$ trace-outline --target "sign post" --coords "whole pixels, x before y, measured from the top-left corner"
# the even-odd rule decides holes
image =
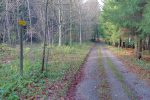
[[[23,34],[25,34],[26,22],[23,20],[19,20],[18,23],[20,27],[20,75],[23,76]]]

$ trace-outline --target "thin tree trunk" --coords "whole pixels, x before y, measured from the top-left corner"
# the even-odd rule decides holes
[[[2,36],[3,40],[2,42],[5,43],[5,39],[6,35],[5,37],[6,33],[6,27],[5,29],[6,26],[4,20],[2,24],[3,26],[3,35],[2,33],[3,37]]]
[[[135,39],[136,43],[136,44],[135,48],[136,58],[141,59],[142,57],[142,39],[140,38],[136,35],[136,41]]]
[[[31,39],[30,42],[32,46],[33,39],[32,26],[31,11],[30,8],[30,4],[29,0],[27,0],[28,10],[29,16],[29,20],[30,26],[29,24],[30,28],[29,26],[30,39]]]
[[[72,43],[72,0],[70,0],[70,46]]]
[[[51,38],[52,46],[54,43],[54,25],[52,20],[52,30],[51,34],[52,32]]]
[[[47,38],[48,43],[47,41],[48,45],[51,44],[51,33],[50,35],[51,31],[51,27],[49,26],[52,26],[51,22],[51,20],[49,24],[47,21],[47,27],[48,31]]]
[[[150,36],[149,34],[148,43],[148,47],[149,53],[150,55]]]
[[[58,11],[59,15],[59,26],[58,24],[59,30],[59,44],[57,45],[61,46],[62,42],[62,21],[61,8],[61,2],[62,4],[61,0],[59,0],[59,13]]]
[[[46,35],[48,31],[47,20],[48,20],[47,16],[48,18],[47,14],[48,10],[48,0],[46,0],[46,4],[45,17],[45,32],[44,41],[43,52],[42,65],[41,72],[43,72],[45,68],[44,69],[45,65],[45,59],[46,47],[47,43],[46,42],[46,36],[48,35]]]
[[[139,46],[138,51],[138,57],[137,55],[138,59],[141,59],[142,57],[142,39],[140,39],[138,44],[139,44],[138,48]]]
[[[119,47],[122,47],[122,40],[120,36],[119,43]]]
[[[80,44],[82,44],[82,24],[81,20],[82,22],[81,15],[81,8],[79,8],[79,15],[80,19],[79,17],[80,25]],[[81,6],[80,5],[80,7],[81,7]]]
[[[17,5],[17,22],[19,21],[19,0],[16,1]],[[17,24],[17,34],[19,39],[20,35],[19,32],[20,34],[19,30],[19,27],[18,22]]]
[[[137,40],[138,42],[137,38],[138,40],[137,35],[135,35],[134,38],[135,44],[134,42],[135,47],[134,52],[136,58],[137,56],[138,47],[138,43]]]
[[[146,50],[146,38],[145,38],[142,43],[142,49],[145,50]]]
[[[9,28],[10,28],[9,22],[8,9],[8,0],[5,1],[6,5],[6,28],[8,36],[8,41],[11,45],[11,43],[10,30]]]

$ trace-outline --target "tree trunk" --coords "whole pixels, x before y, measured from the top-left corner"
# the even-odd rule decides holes
[[[148,43],[148,48],[150,54],[150,36],[149,34]]]
[[[72,0],[70,0],[70,46],[72,43]]]
[[[145,38],[142,43],[142,49],[145,50],[146,50],[146,38]]]
[[[122,40],[120,36],[119,43],[119,47],[122,47]]]
[[[5,27],[4,29],[3,38],[3,43],[5,43],[6,31]]]
[[[81,20],[82,22],[81,17],[81,8],[79,8],[79,13],[80,19],[79,17],[80,23],[80,44],[82,44],[82,24]]]
[[[61,0],[59,0],[59,13],[58,11],[59,15],[59,26],[58,24],[59,32],[59,42],[58,46],[61,46],[62,42],[62,29],[61,31],[62,27],[62,17],[61,12],[62,14],[61,7],[61,2],[62,4]]]
[[[5,1],[6,5],[6,28],[8,36],[8,41],[11,45],[11,41],[10,30],[10,26],[8,12],[9,14],[8,7],[8,0]]]
[[[82,43],[82,22],[81,9],[81,4],[79,2],[78,8],[79,6],[78,10],[79,18],[79,41],[81,45]],[[77,1],[80,2],[80,0]]]
[[[16,1],[17,7],[17,22],[19,21],[19,0]],[[17,31],[18,39],[20,36],[19,31],[19,27],[18,23],[17,24]]]
[[[54,42],[54,25],[52,20],[52,24],[51,37],[51,43],[53,46]]]
[[[48,17],[47,19],[48,15],[47,17],[48,7],[48,0],[46,2],[45,18],[45,31],[44,42],[43,51],[42,64],[41,72],[43,72],[45,68],[45,60],[46,46],[47,45],[46,40],[47,39],[46,36],[48,35],[46,35],[48,32],[48,28],[47,23]]]
[[[29,29],[30,37],[31,41],[30,39],[31,43],[32,46],[33,39],[32,41],[33,38],[32,27],[31,14],[30,5],[29,0],[27,0],[28,10],[29,16],[30,28]]]
[[[141,59],[142,57],[142,39],[138,37],[137,36],[137,40],[136,51],[136,58]]]
[[[125,42],[122,42],[122,48],[125,48],[126,46]]]

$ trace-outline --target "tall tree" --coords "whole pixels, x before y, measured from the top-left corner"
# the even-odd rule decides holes
[[[135,53],[136,57],[140,59],[142,56],[142,39],[141,35],[143,34],[142,30],[138,29],[140,28],[141,21],[143,20],[143,14],[146,3],[147,3],[146,0],[142,1],[144,0],[128,0],[124,1],[124,3],[121,2],[123,1],[113,0],[106,0],[105,3],[105,5],[103,11],[102,18],[103,16],[102,20],[103,18],[103,23],[107,23],[108,22],[112,23],[117,26],[118,31],[124,29],[126,29],[131,30],[126,32],[135,37],[135,42],[136,40],[135,47],[136,47],[135,49]],[[109,28],[109,26],[106,27],[109,29],[104,29],[106,30],[110,29]],[[126,33],[125,31],[124,33]],[[127,8],[129,9],[126,9]]]
[[[45,13],[45,28],[44,41],[43,51],[42,64],[41,72],[45,71],[44,70],[45,64],[46,50],[47,42],[46,38],[48,31],[48,23],[47,25],[48,21],[47,23],[48,19],[48,14],[47,16],[48,12],[48,0],[46,0]]]

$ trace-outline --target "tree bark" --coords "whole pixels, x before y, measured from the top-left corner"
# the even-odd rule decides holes
[[[70,46],[72,43],[72,0],[70,0]]]
[[[19,0],[16,1],[17,7],[17,22],[19,21]],[[18,39],[20,36],[19,31],[19,27],[18,23],[17,24],[17,31]]]
[[[81,20],[82,22],[81,15],[81,8],[79,8],[79,15],[80,19],[79,17],[80,25],[80,30],[79,28],[80,32],[80,44],[82,44],[82,24]],[[81,7],[81,6],[80,5],[80,7]]]
[[[150,36],[149,34],[148,43],[148,47],[149,53],[150,55]]]
[[[6,5],[6,28],[8,36],[8,41],[11,45],[11,41],[10,30],[10,26],[8,13],[8,0],[5,1]]]
[[[59,29],[59,42],[58,46],[61,46],[62,42],[62,16],[61,13],[62,13],[61,9],[62,11],[61,6],[62,1],[60,0],[59,1],[59,13],[58,11],[59,17],[59,23],[58,27]]]
[[[137,43],[135,51],[136,51],[136,57],[137,59],[141,59],[142,57],[142,39],[139,37],[137,37]]]
[[[45,68],[45,60],[46,46],[47,45],[46,40],[47,39],[46,36],[48,35],[46,35],[48,32],[48,28],[47,23],[48,17],[47,19],[48,15],[47,17],[48,9],[48,0],[46,2],[45,16],[45,31],[44,42],[43,51],[42,64],[41,72],[43,72]]]
[[[119,43],[119,47],[122,47],[122,40],[120,36]]]
[[[30,29],[29,27],[30,38],[31,40],[30,41],[32,46],[33,39],[32,26],[31,13],[29,0],[27,0],[28,9],[29,17]]]

